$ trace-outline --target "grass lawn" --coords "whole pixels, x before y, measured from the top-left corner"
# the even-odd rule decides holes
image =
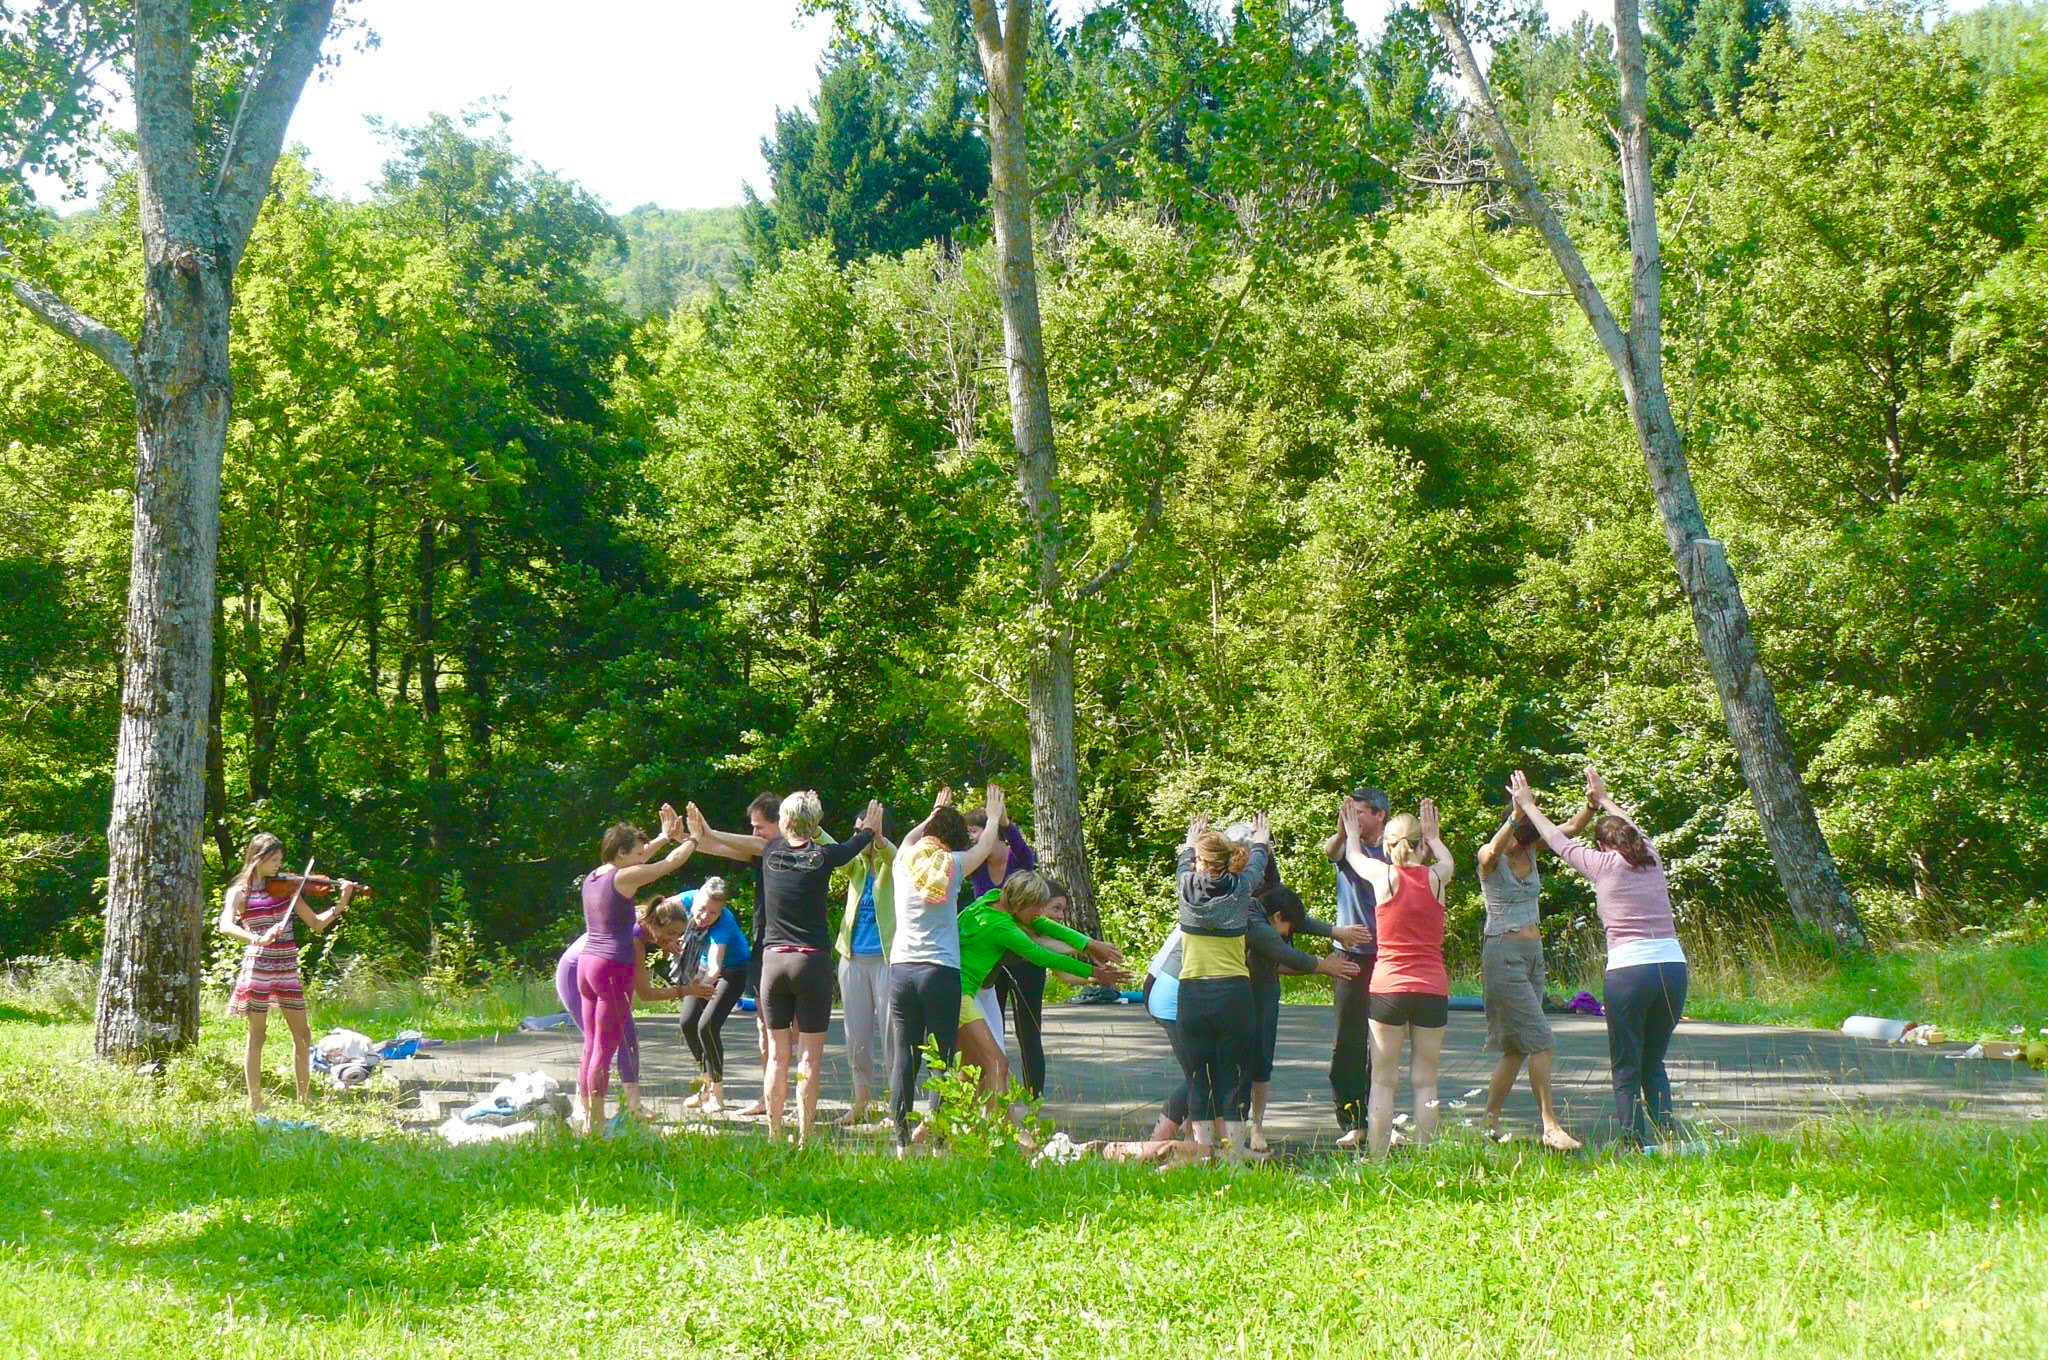
[[[1385,1169],[1352,1161],[1163,1173],[1093,1165],[1033,1171],[1013,1162],[892,1161],[852,1152],[771,1150],[759,1136],[631,1136],[590,1146],[548,1136],[522,1144],[453,1149],[401,1130],[375,1100],[315,1098],[321,1134],[265,1132],[239,1110],[233,1026],[215,1026],[202,1050],[151,1079],[92,1064],[86,1026],[9,1020],[0,1035],[0,1357],[795,1356],[1399,1355],[1411,1357],[1826,1356],[2030,1356],[2048,1354],[2048,1232],[2042,1215],[2048,1128],[1832,1122],[1694,1159],[1663,1163],[1620,1155],[1570,1162],[1458,1139]]]

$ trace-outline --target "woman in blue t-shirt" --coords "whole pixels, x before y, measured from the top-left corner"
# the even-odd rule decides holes
[[[683,944],[684,970],[698,986],[680,1010],[681,1031],[702,1072],[701,1089],[683,1101],[683,1107],[714,1115],[723,1111],[724,1059],[721,1029],[747,984],[752,949],[729,903],[729,890],[723,877],[711,877],[699,888],[683,893],[676,899],[690,915],[690,931]]]

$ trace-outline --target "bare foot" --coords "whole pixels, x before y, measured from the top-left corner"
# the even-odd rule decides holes
[[[1583,1145],[1560,1127],[1554,1126],[1545,1130],[1542,1139],[1543,1146],[1555,1151],[1568,1152],[1582,1150]]]
[[[1346,1149],[1352,1149],[1364,1144],[1366,1135],[1364,1129],[1350,1129],[1336,1140],[1336,1146]]]
[[[757,1101],[736,1112],[736,1117],[743,1118],[757,1118],[767,1115],[767,1106],[764,1100]]]
[[[833,1121],[835,1126],[851,1128],[868,1122],[868,1112],[865,1105],[856,1105]]]
[[[1264,1136],[1261,1125],[1253,1124],[1249,1129],[1246,1147],[1250,1152],[1263,1154],[1270,1152],[1272,1148]]]

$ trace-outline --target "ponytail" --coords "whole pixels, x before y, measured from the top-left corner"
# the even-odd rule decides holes
[[[1657,867],[1658,859],[1653,847],[1636,826],[1625,818],[1611,815],[1602,818],[1595,828],[1595,842],[1598,847],[1616,852],[1633,868],[1640,870]]]

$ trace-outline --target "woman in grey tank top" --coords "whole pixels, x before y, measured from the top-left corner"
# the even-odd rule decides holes
[[[1485,1116],[1486,1135],[1497,1141],[1507,1141],[1499,1126],[1503,1107],[1525,1062],[1541,1117],[1543,1145],[1557,1151],[1575,1151],[1582,1145],[1562,1128],[1554,1107],[1551,1078],[1555,1039],[1543,1008],[1546,974],[1540,928],[1541,877],[1536,858],[1542,844],[1533,825],[1513,812],[1478,854],[1478,876],[1485,909],[1482,962],[1484,1000],[1488,1024],[1488,1046],[1501,1054],[1490,1080]],[[1566,835],[1576,834],[1590,820],[1591,812],[1583,807],[1563,829]]]

